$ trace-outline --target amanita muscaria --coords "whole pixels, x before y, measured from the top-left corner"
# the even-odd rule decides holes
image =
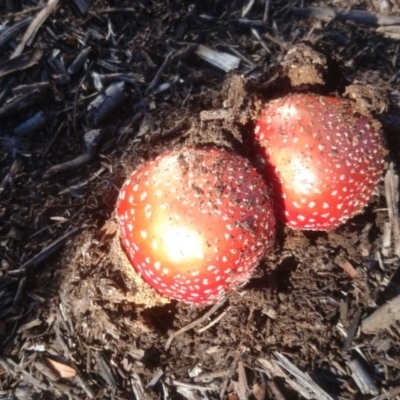
[[[351,217],[360,212],[367,203],[382,174],[384,153],[382,134],[376,123],[356,112],[349,101],[334,97],[327,97],[310,94],[293,94],[271,101],[265,105],[257,122],[254,134],[254,142],[258,153],[263,163],[263,169],[266,179],[271,182],[275,195],[277,209],[284,221],[293,229],[320,230],[330,230],[345,222]]]
[[[238,288],[248,281],[254,269],[273,246],[275,234],[275,220],[270,190],[260,175],[248,160],[227,149],[210,146],[192,146],[169,151],[146,163],[133,172],[120,191],[117,207],[117,214],[122,244],[133,266],[150,285],[160,293],[170,298],[190,303],[207,304],[215,302],[231,290]]]

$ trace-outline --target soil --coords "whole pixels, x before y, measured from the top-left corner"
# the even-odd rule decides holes
[[[393,314],[391,326],[379,326],[373,333],[361,328],[367,317],[400,294],[399,207],[398,168],[400,160],[399,46],[400,4],[396,1],[258,1],[124,1],[74,0],[41,2],[10,0],[0,4],[0,399],[278,399],[379,399],[400,398],[400,314]],[[257,268],[250,282],[214,306],[200,307],[167,300],[150,289],[136,276],[120,246],[114,211],[119,189],[128,175],[142,163],[166,150],[185,144],[210,143],[226,146],[252,160],[248,137],[263,102],[294,92],[308,92],[345,97],[353,101],[358,113],[374,118],[383,131],[387,146],[386,171],[366,210],[331,232],[295,231],[279,224],[275,249]],[[230,71],[198,56],[200,45],[234,57],[238,65]],[[45,14],[34,39],[24,36],[31,20],[18,27],[16,23]]]

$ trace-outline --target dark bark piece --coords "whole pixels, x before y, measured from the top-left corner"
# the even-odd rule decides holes
[[[1,194],[9,182],[11,182],[15,173],[15,171],[19,169],[21,164],[21,162],[18,158],[14,160],[14,161],[10,168],[9,172],[5,174],[3,178],[0,182],[0,194]],[[11,147],[10,151],[14,157],[17,150],[18,149],[12,148]],[[12,146],[14,147],[15,146],[12,141],[10,147]]]
[[[345,342],[343,346],[343,351],[347,352],[349,351],[355,335],[358,327],[359,322],[361,317],[362,312],[361,308],[355,312],[355,313],[352,319],[350,327],[348,331],[347,336]]]
[[[25,95],[37,90],[43,92],[51,87],[50,82],[39,82],[35,83],[26,85],[21,85],[17,86],[11,90],[13,94],[15,96]]]
[[[394,16],[383,15],[360,10],[350,10],[337,8],[323,7],[309,7],[307,8],[294,8],[293,13],[306,18],[315,17],[315,18],[329,21],[334,19],[340,21],[348,21],[364,25],[375,26],[379,26],[400,25],[400,17]]]
[[[89,104],[88,109],[88,116],[93,122],[95,126],[97,126],[102,123],[124,102],[125,98],[124,88],[125,82],[119,82],[110,85],[105,91],[106,92],[100,94]]]
[[[96,363],[98,372],[111,388],[112,393],[116,393],[117,384],[114,377],[111,369],[102,354],[97,355]]]
[[[269,380],[266,382],[269,388],[275,399],[276,400],[287,400],[287,399],[284,395],[275,381],[276,380]],[[264,398],[266,398],[265,396]]]
[[[33,17],[31,17],[24,20],[20,21],[7,29],[1,34],[0,35],[0,47],[2,46],[15,36],[18,34],[19,30],[23,28],[28,25],[32,21]]]
[[[22,6],[21,4],[21,0],[6,0],[6,8],[10,11],[15,12],[21,10]]]
[[[42,50],[37,50],[30,54],[25,54],[11,59],[0,64],[0,77],[2,77],[15,72],[18,71],[24,70],[33,66],[37,64],[41,59],[43,54]]]
[[[268,25],[267,24],[267,22],[263,20],[252,20],[244,18],[240,18],[239,17],[238,22],[245,25],[254,26],[260,27]]]
[[[67,2],[69,3],[72,9],[82,17],[87,15],[89,8],[89,7],[86,1],[84,0],[68,0]]]
[[[103,90],[103,86],[109,85],[114,82],[120,82],[122,81],[130,83],[137,86],[137,82],[144,83],[144,79],[142,75],[140,75],[133,73],[120,73],[100,74],[96,72],[92,71],[91,76],[93,80],[93,83],[95,87],[99,92]]]
[[[30,107],[42,97],[42,93],[37,89],[25,95],[20,96],[14,100],[0,108],[0,119],[6,117],[10,117]]]
[[[78,56],[77,56],[68,69],[68,73],[73,74],[77,73],[83,66],[86,61],[87,60],[91,50],[90,48],[84,48],[86,49],[82,49]]]
[[[18,136],[26,136],[37,131],[45,126],[48,121],[48,116],[43,111],[39,111],[39,112],[35,114],[14,128],[14,134]]]
[[[13,305],[14,307],[18,307],[23,297],[25,291],[26,281],[26,276],[25,276],[20,279],[18,284],[18,288],[14,297],[13,301]]]
[[[65,68],[65,66],[61,60],[57,59],[53,60],[47,60],[49,66],[52,68],[53,72],[51,75],[52,79],[56,84],[61,85],[65,85],[69,83],[70,81],[70,77]]]
[[[16,83],[16,81],[14,78],[10,78],[5,85],[5,86],[1,92],[0,90],[0,107],[4,104],[8,97],[11,92],[12,88]]]

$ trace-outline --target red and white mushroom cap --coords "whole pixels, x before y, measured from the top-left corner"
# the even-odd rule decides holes
[[[365,116],[361,116],[355,112],[350,102],[339,98],[305,94],[294,94],[270,102],[266,104],[257,122],[254,135],[256,146],[261,157],[266,178],[272,183],[277,205],[283,219],[294,229],[319,230],[330,230],[345,222],[351,217],[360,212],[367,203],[382,174],[384,152],[382,135]]]
[[[247,282],[253,270],[272,247],[275,236],[275,221],[270,191],[262,177],[246,159],[228,150],[209,146],[197,147],[187,147],[167,152],[148,162],[135,171],[122,187],[117,204],[117,214],[122,244],[132,264],[145,280],[160,293],[170,298],[190,303],[207,304],[215,302],[225,294]]]

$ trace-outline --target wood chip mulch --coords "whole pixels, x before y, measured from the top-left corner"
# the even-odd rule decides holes
[[[400,128],[400,4],[398,0],[345,1],[249,0],[238,1],[70,0],[5,0],[0,3],[0,399],[227,399],[231,400],[352,399],[400,399],[400,238],[399,197]],[[247,156],[246,136],[263,101],[297,90],[348,97],[362,114],[373,115],[382,126],[388,149],[385,173],[366,210],[333,232],[302,232],[280,227],[276,249],[257,269],[253,278],[243,289],[211,307],[196,307],[154,298],[144,299],[118,251],[118,234],[114,218],[115,201],[124,179],[142,162],[166,149],[188,142],[224,144]]]

